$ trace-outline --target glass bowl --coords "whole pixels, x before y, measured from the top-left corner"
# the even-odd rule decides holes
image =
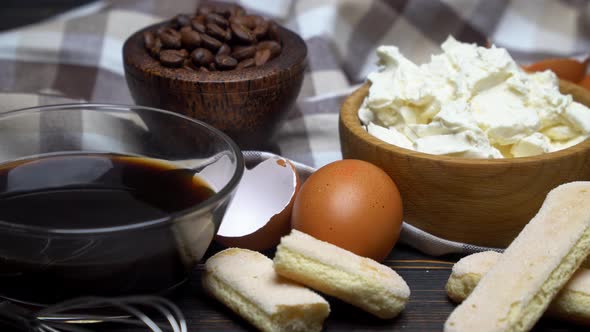
[[[213,189],[214,194],[202,202],[166,214],[162,217],[103,227],[80,227],[81,220],[76,217],[62,222],[59,227],[46,226],[39,220],[33,225],[10,220],[0,212],[0,296],[21,302],[43,305],[78,296],[93,295],[108,296],[165,292],[183,283],[191,270],[203,256],[217,231],[227,207],[243,174],[244,164],[241,152],[235,143],[220,131],[204,123],[175,113],[146,107],[100,104],[69,104],[29,108],[0,114],[0,170],[5,170],[19,161],[56,156],[111,154],[154,159],[173,165],[188,171],[192,178],[195,173]],[[23,186],[11,172],[0,180],[0,200],[5,199],[14,187]],[[74,172],[67,170],[54,172],[50,169],[41,169],[31,177],[39,177],[50,182]]]

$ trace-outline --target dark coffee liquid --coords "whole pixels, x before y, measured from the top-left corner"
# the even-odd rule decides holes
[[[151,159],[103,154],[88,154],[46,157],[15,162],[0,167],[0,220],[18,224],[38,226],[46,228],[88,228],[121,226],[165,217],[170,214],[193,206],[209,198],[214,193],[201,179],[192,176],[190,170],[178,169],[173,165]]]
[[[91,231],[95,228],[125,226],[169,217],[173,213],[192,207],[212,196],[215,192],[189,170],[177,168],[173,165],[152,159],[108,154],[70,154],[31,159],[0,165],[0,221],[11,224],[33,226],[46,229]],[[184,278],[186,270],[179,254],[178,243],[171,224],[156,227],[112,233],[73,235],[27,232],[16,229],[12,232],[0,226],[0,295],[36,302],[48,303],[79,295],[113,295],[148,292],[173,286]]]

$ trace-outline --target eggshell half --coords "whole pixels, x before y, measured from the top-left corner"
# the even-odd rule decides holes
[[[216,241],[224,246],[244,248],[252,250],[265,250],[276,246],[279,242],[281,237],[288,234],[291,230],[290,219],[295,196],[300,186],[300,181],[294,166],[286,160],[278,158],[270,158],[250,170],[246,170],[239,185],[235,195],[228,208],[216,237]]]

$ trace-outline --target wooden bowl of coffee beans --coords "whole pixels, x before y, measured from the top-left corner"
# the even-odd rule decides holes
[[[199,7],[194,15],[181,14],[168,21],[146,27],[130,36],[123,46],[123,57],[126,80],[132,96],[137,104],[173,111],[208,123],[228,134],[242,149],[269,149],[271,139],[283,123],[301,88],[306,63],[307,49],[303,40],[295,33],[261,16],[247,14],[241,6],[218,4]]]

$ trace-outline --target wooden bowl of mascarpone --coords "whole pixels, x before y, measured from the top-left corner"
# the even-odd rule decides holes
[[[339,126],[340,141],[343,158],[366,160],[385,170],[398,186],[404,201],[404,221],[441,238],[481,246],[506,247],[537,212],[549,191],[561,184],[573,181],[590,180],[590,139],[563,150],[529,157],[498,159],[473,159],[449,156],[433,155],[406,149],[387,143],[369,134],[362,126],[358,116],[358,111],[369,90],[369,85],[365,84],[345,100],[340,111]],[[571,94],[574,100],[590,107],[590,92],[572,83],[560,81],[560,89],[563,94]]]

